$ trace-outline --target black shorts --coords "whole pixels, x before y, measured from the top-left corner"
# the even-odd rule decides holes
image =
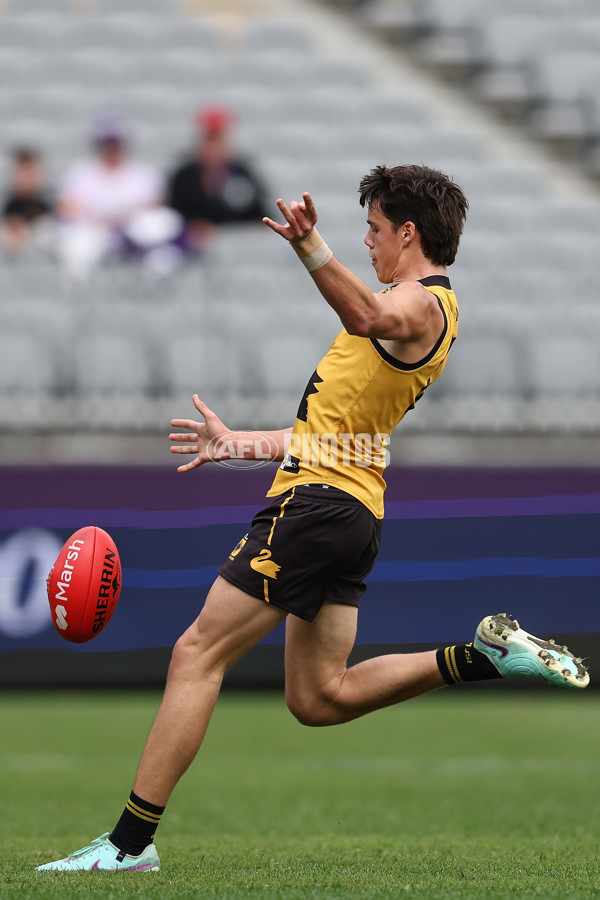
[[[366,588],[365,579],[373,567],[380,545],[381,523],[362,503],[350,495],[332,487],[320,485],[301,485],[280,496],[254,517],[250,532],[240,540],[218,572],[222,577],[247,593],[272,604],[307,621],[312,621],[325,601],[358,607],[360,599]]]

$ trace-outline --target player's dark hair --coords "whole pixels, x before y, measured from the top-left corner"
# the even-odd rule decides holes
[[[407,221],[413,222],[420,234],[423,253],[434,265],[447,266],[454,262],[468,207],[468,202],[460,187],[443,173],[422,165],[404,165],[393,167],[379,165],[361,180],[359,188],[361,205],[376,208],[389,219],[395,232]]]

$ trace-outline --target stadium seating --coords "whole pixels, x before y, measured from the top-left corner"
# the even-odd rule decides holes
[[[37,431],[55,427],[58,421],[56,408],[59,395],[59,357],[53,355],[46,341],[39,335],[23,333],[21,328],[12,330],[4,329],[0,332],[0,429],[10,432]]]
[[[165,0],[97,0],[87,3],[6,0],[0,16],[0,110],[3,126],[0,177],[6,178],[7,151],[22,141],[42,148],[53,182],[77,154],[84,153],[94,111],[116,105],[130,118],[136,152],[164,170],[173,166],[191,138],[193,113],[203,102],[225,102],[236,112],[238,145],[256,164],[273,199],[310,189],[317,201],[323,232],[341,260],[376,287],[364,240],[366,214],[357,203],[359,178],[376,162],[420,161],[447,170],[469,195],[470,212],[459,256],[449,273],[461,300],[461,332],[444,377],[406,421],[408,429],[462,431],[600,429],[599,355],[591,335],[600,206],[592,183],[588,196],[556,192],[532,150],[527,159],[501,157],[490,134],[457,116],[440,114],[440,102],[427,87],[416,91],[400,77],[381,79],[377,50],[356,60],[351,50],[326,53],[301,2],[288,4],[294,14],[243,15],[234,3],[229,16],[202,15],[203,5]],[[289,423],[307,379],[340,325],[284,244],[262,227],[223,229],[203,258],[160,279],[123,265],[99,269],[87,283],[70,283],[42,247],[14,265],[0,259],[0,431],[20,431],[35,421],[42,427],[161,430],[172,415],[191,413],[190,394],[197,389],[231,423],[277,427]],[[349,6],[362,28],[370,23],[380,39],[391,28],[404,65],[425,64],[456,79],[464,102],[484,102],[514,115],[535,134],[569,147],[576,166],[600,157],[600,104],[595,96],[600,44],[600,19],[591,0],[571,0],[567,17],[561,0],[366,0]],[[565,333],[567,314],[574,322]]]

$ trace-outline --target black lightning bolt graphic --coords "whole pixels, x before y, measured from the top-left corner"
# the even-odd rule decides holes
[[[307,410],[308,397],[313,394],[318,392],[318,384],[322,383],[323,379],[318,375],[317,370],[315,370],[308,383],[302,398],[300,402],[297,414],[297,418],[302,421],[306,422],[308,409]]]

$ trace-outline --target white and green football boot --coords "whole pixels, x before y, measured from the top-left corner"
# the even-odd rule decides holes
[[[478,625],[473,643],[474,647],[488,658],[502,676],[522,678],[532,677],[541,679],[551,684],[571,688],[585,688],[589,683],[589,674],[581,659],[573,656],[566,646],[560,646],[553,640],[546,641],[529,634],[519,627],[519,623],[504,613],[485,617]]]
[[[36,871],[101,871],[105,872],[128,871],[160,871],[160,860],[154,844],[150,843],[139,856],[132,856],[122,853],[108,838],[108,832],[94,840],[87,846],[71,854],[65,858],[36,867]]]

